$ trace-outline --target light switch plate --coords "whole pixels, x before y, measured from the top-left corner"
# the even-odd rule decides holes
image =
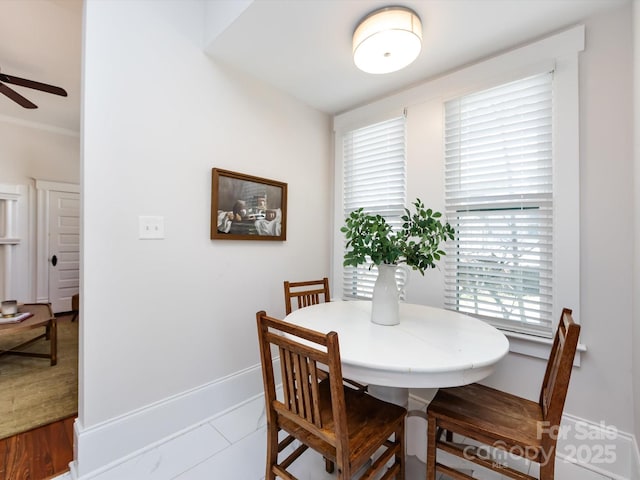
[[[164,217],[160,216],[139,216],[139,239],[164,239]]]

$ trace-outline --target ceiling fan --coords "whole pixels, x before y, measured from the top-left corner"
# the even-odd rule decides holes
[[[4,83],[12,84],[66,97],[68,93],[62,88],[35,81],[8,75],[0,72],[0,92],[23,107],[29,109],[34,109],[39,107],[9,87]]]

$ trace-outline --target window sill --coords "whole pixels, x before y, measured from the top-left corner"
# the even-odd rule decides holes
[[[547,360],[549,357],[551,349],[553,343],[553,339],[537,337],[506,331],[502,331],[509,340],[509,352],[516,353],[536,358]],[[574,360],[574,366],[580,367],[581,362],[581,354],[587,351],[586,345],[579,343]]]

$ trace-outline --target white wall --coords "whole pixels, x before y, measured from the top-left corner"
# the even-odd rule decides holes
[[[79,136],[41,128],[36,125],[32,126],[13,123],[6,120],[0,120],[0,183],[9,183],[25,185],[31,184],[33,178],[43,180],[73,183],[78,183],[80,174],[79,165],[80,161]]]
[[[633,372],[635,419],[635,432],[636,440],[640,439],[640,1],[634,0],[633,5],[633,27],[634,37],[633,41],[634,53],[633,65],[634,69],[634,166],[634,200],[633,204],[634,210],[634,258],[633,283],[634,287],[633,292],[634,303],[633,308]]]
[[[43,180],[70,183],[78,183],[80,174],[80,144],[79,135],[72,132],[51,128],[45,125],[26,123],[18,123],[7,118],[0,118],[0,185],[16,188],[21,192],[17,200],[15,234],[21,240],[17,245],[1,247],[12,250],[10,265],[5,265],[6,258],[0,253],[0,299],[4,300],[5,294],[23,301],[36,301],[36,211],[35,180]],[[9,279],[4,286],[6,275]]]
[[[581,253],[581,341],[588,346],[581,369],[575,370],[568,396],[566,412],[598,422],[603,421],[627,432],[633,432],[633,401],[630,371],[632,350],[631,336],[632,324],[632,264],[629,260],[633,255],[633,155],[632,36],[631,5],[586,21],[586,48],[581,57],[580,86],[581,110],[580,125]]]
[[[328,274],[330,249],[328,244],[330,151],[329,118],[257,82],[215,64],[202,51],[204,3],[195,1],[149,1],[106,2],[89,0],[86,5],[83,146],[83,224],[81,359],[79,429],[83,431],[259,363],[254,312],[263,309],[276,316],[284,315],[282,283],[284,279],[318,277]],[[287,242],[217,241],[209,240],[211,173],[212,166],[288,182]],[[138,215],[159,215],[165,218],[166,239],[151,241],[138,240]]]

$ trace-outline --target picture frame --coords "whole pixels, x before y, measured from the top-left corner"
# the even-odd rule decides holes
[[[212,175],[210,239],[215,240],[239,240],[282,241],[286,240],[287,210],[287,183],[217,168],[212,168]]]

